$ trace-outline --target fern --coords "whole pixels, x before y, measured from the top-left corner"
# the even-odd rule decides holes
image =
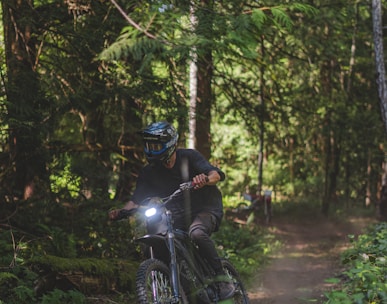
[[[299,11],[306,14],[307,15],[314,16],[317,14],[318,10],[318,9],[313,6],[307,4],[295,3],[290,6],[290,9],[293,10]]]
[[[298,3],[296,3],[289,5],[284,5],[272,7],[269,9],[256,9],[252,11],[251,19],[259,30],[263,29],[263,25],[268,21],[268,14],[264,12],[269,11],[272,16],[272,20],[277,27],[282,28],[289,30],[293,29],[293,23],[290,12],[294,11],[298,11],[307,15],[314,15],[317,13],[317,9],[310,5]]]
[[[0,272],[0,294],[1,298],[4,302],[3,303],[11,304],[28,303],[36,303],[35,294],[33,287],[33,283],[37,277],[36,274],[25,268],[19,267],[15,267],[5,272]]]
[[[37,224],[38,228],[45,232],[49,241],[49,245],[47,249],[51,253],[63,257],[67,257],[71,258],[76,256],[76,245],[75,236],[72,234],[70,234],[58,227],[49,227],[43,224]]]
[[[3,285],[10,280],[18,280],[18,277],[15,275],[9,272],[0,272],[0,285]]]
[[[118,60],[125,58],[130,57],[139,62],[146,54],[153,53],[158,53],[163,51],[164,46],[162,42],[145,36],[138,36],[139,33],[130,28],[125,28],[119,38],[99,55],[98,59],[101,60],[111,61]]]
[[[271,14],[272,12],[274,22],[280,27],[284,27],[288,30],[291,30],[293,26],[293,22],[285,11],[285,7],[274,7],[276,8],[271,8]]]
[[[79,304],[86,303],[86,299],[84,295],[81,293],[77,291],[69,291],[67,292],[56,289],[43,296],[41,303],[43,304],[62,303],[75,303]]]
[[[263,24],[266,22],[267,18],[267,16],[262,10],[256,9],[257,10],[253,10],[252,15],[252,21],[254,22],[258,29],[262,29],[263,28]]]
[[[21,285],[16,287],[12,290],[14,294],[13,296],[14,302],[15,303],[33,303],[35,299],[35,293],[33,289],[29,287],[24,285]]]

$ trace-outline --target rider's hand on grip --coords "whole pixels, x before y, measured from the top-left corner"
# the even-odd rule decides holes
[[[129,210],[125,209],[119,209],[113,210],[109,212],[109,219],[112,220],[116,221],[124,219],[129,217],[133,215],[137,210],[137,208],[134,208]]]
[[[192,182],[193,184],[194,189],[199,189],[205,186],[209,181],[209,179],[207,175],[205,174],[199,174],[194,177]]]

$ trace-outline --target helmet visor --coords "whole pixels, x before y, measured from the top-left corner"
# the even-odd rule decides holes
[[[157,156],[162,154],[167,150],[167,146],[165,143],[155,142],[145,142],[144,145],[144,149],[146,154],[148,155]]]

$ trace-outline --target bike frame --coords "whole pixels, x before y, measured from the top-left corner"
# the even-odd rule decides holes
[[[167,247],[170,258],[170,265],[169,265],[171,276],[170,278],[171,282],[173,303],[178,303],[181,297],[179,272],[178,270],[176,252],[176,243],[175,245],[176,237],[173,227],[172,222],[172,214],[170,211],[166,211],[167,229],[166,236],[149,234],[143,237],[137,239],[138,242],[141,242],[149,246],[150,256],[153,260],[155,257],[153,250],[153,245],[158,247],[163,245]],[[153,289],[156,290],[156,288]]]
[[[157,258],[153,251],[153,247],[157,248],[166,247],[170,260],[169,264],[173,303],[178,303],[182,296],[180,288],[181,288],[179,267],[177,261],[177,249],[188,264],[189,268],[198,280],[198,284],[203,287],[210,283],[207,281],[205,273],[209,275],[213,273],[211,266],[204,262],[197,251],[190,251],[185,244],[189,245],[188,240],[182,240],[188,237],[184,231],[175,231],[172,224],[172,214],[170,211],[166,211],[167,230],[165,235],[153,234],[149,234],[136,240],[149,246],[150,254],[150,258]],[[176,235],[177,232],[179,236]]]
[[[175,234],[173,230],[172,221],[172,213],[169,211],[166,212],[167,220],[167,227],[168,225],[167,235],[168,249],[169,247],[171,261],[170,262],[171,278],[173,293],[173,300],[177,303],[179,302],[180,296],[180,281],[178,269],[177,264],[176,252],[175,247]]]
[[[144,265],[152,265],[153,261],[159,260],[163,264],[169,264],[168,268],[169,270],[169,276],[170,292],[168,296],[168,303],[185,303],[192,297],[201,303],[220,303],[218,297],[218,292],[213,285],[216,281],[214,279],[215,273],[212,267],[200,254],[195,244],[193,244],[186,232],[181,230],[174,230],[173,225],[172,212],[165,208],[166,204],[185,190],[192,189],[194,185],[190,182],[181,185],[179,189],[169,196],[163,199],[161,198],[157,201],[155,207],[150,207],[147,211],[155,208],[156,212],[143,213],[150,219],[147,224],[148,233],[136,240],[148,246],[150,256],[149,263]],[[151,270],[150,275],[152,287],[153,299],[159,299],[158,291],[160,288],[156,281],[156,274],[159,270]],[[139,209],[133,210],[121,210],[119,219],[133,215]],[[242,284],[240,290],[244,300],[248,300]],[[140,287],[143,293],[146,283],[140,280]],[[159,213],[160,218],[156,217],[154,222],[150,220]],[[158,223],[162,223],[159,230],[157,227]],[[151,226],[155,224],[156,229]],[[231,273],[236,273],[234,269]]]

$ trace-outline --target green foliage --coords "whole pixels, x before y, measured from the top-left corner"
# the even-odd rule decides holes
[[[34,281],[37,277],[37,275],[26,269],[17,268],[15,269],[10,269],[9,272],[0,272],[0,292],[1,298],[0,303],[9,304],[45,303],[81,303],[85,303],[85,296],[81,293],[77,291],[64,291],[56,289],[47,293],[40,299],[34,289]]]
[[[48,255],[40,256],[32,257],[27,263],[38,265],[43,268],[49,268],[54,271],[58,272],[69,271],[73,271],[80,270],[88,274],[103,274],[112,277],[114,272],[111,263],[102,259],[88,258],[84,259],[76,258],[66,258]]]
[[[331,1],[329,5],[315,1],[317,9],[303,2],[287,1],[279,6],[278,1],[216,1],[206,8],[197,1],[121,1],[124,10],[139,27],[129,26],[110,1],[55,1],[35,1],[27,14],[19,13],[31,22],[37,57],[32,66],[26,63],[16,80],[18,85],[8,83],[7,75],[1,74],[0,110],[0,168],[1,196],[0,265],[5,271],[1,273],[1,296],[8,295],[9,303],[34,302],[32,280],[24,274],[7,271],[10,265],[51,268],[57,271],[74,271],[78,268],[96,275],[113,274],[112,269],[96,260],[139,258],[138,249],[132,242],[137,227],[128,221],[115,225],[107,221],[106,210],[122,204],[106,200],[112,192],[129,196],[143,159],[139,139],[134,133],[144,124],[155,119],[166,119],[176,122],[182,135],[182,145],[187,132],[189,84],[188,66],[193,50],[212,49],[212,89],[214,102],[211,117],[213,161],[226,172],[227,179],[220,185],[225,196],[225,206],[234,206],[245,186],[257,184],[259,148],[263,143],[263,187],[273,189],[281,199],[297,196],[300,202],[286,205],[289,217],[295,204],[303,205],[305,213],[311,212],[308,202],[320,200],[325,188],[330,189],[338,201],[358,200],[369,187],[375,200],[383,155],[380,149],[385,143],[377,103],[370,38],[370,11],[368,5],[354,1]],[[273,250],[270,233],[257,227],[240,227],[225,220],[216,240],[223,250],[246,276],[262,264],[267,253]],[[370,300],[383,286],[371,286],[371,279],[383,280],[382,261],[376,252],[385,245],[379,240],[373,253],[366,252],[367,267],[360,258],[355,268],[364,267],[364,271],[348,271],[348,276],[359,277],[362,284],[349,301],[361,301],[364,286],[371,289]],[[192,4],[204,18],[201,32],[192,29],[188,7]],[[32,175],[51,185],[49,191],[36,183],[33,189],[18,179],[10,178],[21,171],[20,179]],[[22,198],[26,188],[35,190],[36,198],[25,202]],[[331,297],[344,302],[350,295],[336,290]],[[67,299],[76,295],[63,295],[58,291],[46,297]],[[24,173],[27,164],[36,164],[39,157],[39,168],[49,168],[47,173],[30,166]],[[21,155],[13,146],[26,138]],[[7,94],[10,89],[21,96],[12,101]],[[118,274],[127,276],[123,281],[130,282],[131,269]],[[5,55],[4,42],[0,54]],[[34,4],[40,11],[32,12]],[[52,264],[44,263],[44,256]]]
[[[77,303],[81,304],[86,303],[86,298],[82,293],[75,291],[71,291],[65,292],[57,289],[51,292],[50,292],[42,297],[42,299],[41,303],[43,304],[64,303],[68,304]]]
[[[18,281],[19,283],[19,279],[14,273],[8,272],[0,272],[0,284],[1,282],[0,289],[0,294],[2,299],[6,299],[12,295],[12,290],[17,287]]]
[[[270,10],[273,15],[275,22],[278,23],[278,27],[284,26],[285,28],[289,30],[292,28],[293,24],[293,23],[286,12],[284,10],[282,7],[274,7]]]
[[[14,254],[14,250],[16,250],[16,248],[14,248],[14,244],[12,238],[12,231],[5,231],[7,230],[1,231],[0,229],[0,265],[10,265],[15,257]]]
[[[108,49],[106,49],[99,55],[99,59],[102,60],[112,61],[130,57],[131,58],[136,61],[140,61],[144,59],[144,57],[148,59],[143,62],[148,63],[152,62],[152,54],[157,54],[163,52],[163,44],[156,40],[150,39],[146,36],[138,37],[138,32],[134,31],[132,27],[126,27],[121,34],[117,41],[111,45]]]
[[[387,223],[379,223],[368,230],[367,234],[360,235],[358,239],[351,237],[351,248],[347,250],[343,253],[342,260],[347,269],[343,274],[346,279],[341,284],[340,290],[334,290],[326,294],[328,299],[327,303],[386,303],[387,299],[387,254]]]
[[[9,302],[6,303],[32,303],[36,303],[38,302],[36,298],[34,290],[29,287],[24,285],[22,285],[15,287],[12,291],[13,295],[9,301]]]
[[[225,256],[234,264],[238,271],[247,282],[249,278],[251,279],[258,269],[266,263],[269,255],[276,249],[278,249],[279,243],[275,241],[272,234],[265,228],[253,225],[247,226],[240,226],[233,222],[225,219],[222,223],[219,231],[214,235],[214,239],[218,247],[221,256]]]
[[[29,204],[19,206],[18,211],[9,218],[13,226],[12,230],[0,230],[0,244],[1,262],[0,267],[7,270],[0,273],[1,281],[0,294],[2,299],[7,299],[6,303],[26,303],[25,299],[31,297],[31,302],[36,301],[37,296],[34,291],[39,281],[43,282],[46,275],[57,274],[61,277],[76,274],[93,279],[98,286],[100,293],[114,287],[119,291],[131,291],[134,287],[134,277],[138,264],[138,255],[136,246],[132,243],[134,223],[124,221],[108,225],[107,214],[110,205],[102,204],[98,201],[74,201],[65,205],[54,202],[35,201]],[[85,295],[90,291],[88,285],[84,283],[81,288]],[[55,276],[51,283],[56,285]],[[49,296],[54,297],[56,293]]]
[[[25,268],[19,267],[15,267],[13,268],[9,268],[8,270],[0,272],[0,292],[1,298],[6,304],[29,303],[38,303],[36,296],[33,286],[34,282],[38,276],[38,275],[31,271]]]
[[[264,24],[267,19],[267,15],[262,10],[258,9],[254,10],[253,9],[252,16],[252,21],[254,22],[258,29],[262,30],[262,28]]]
[[[71,159],[67,156],[64,164],[64,168],[60,170],[59,164],[53,160],[51,173],[50,177],[51,187],[52,192],[58,195],[64,195],[64,196],[68,195],[72,198],[78,198],[81,188],[81,177],[74,174],[71,170]]]
[[[47,235],[48,243],[48,247],[42,249],[47,252],[51,252],[51,253],[61,257],[76,257],[76,243],[74,235],[69,233],[58,227],[49,227],[43,224],[39,224],[38,229]]]

